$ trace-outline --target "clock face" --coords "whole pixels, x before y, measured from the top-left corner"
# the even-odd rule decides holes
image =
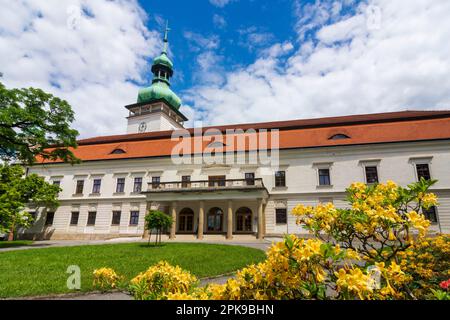
[[[142,133],[146,131],[147,125],[145,122],[141,122],[143,123],[140,123],[138,130],[139,130],[139,133]]]

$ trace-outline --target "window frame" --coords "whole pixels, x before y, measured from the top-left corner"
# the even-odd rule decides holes
[[[330,167],[324,168],[326,167],[319,168],[321,167],[317,168],[318,184],[318,186],[323,187],[328,187],[332,186],[331,179],[331,171]],[[321,183],[321,177],[328,177],[328,183]],[[327,171],[328,174],[326,175],[321,175],[321,171]]]
[[[88,226],[95,226],[96,221],[97,211],[88,211],[87,227]],[[92,220],[92,214],[94,218],[93,219],[94,220],[92,224],[91,220]]]
[[[425,218],[431,222],[431,224],[435,225],[439,223],[438,209],[436,206],[432,206],[427,210],[423,208],[422,209],[422,213],[425,217]],[[435,219],[431,219],[429,218],[430,214],[430,212],[428,212],[432,209],[433,212],[431,213],[434,215]]]
[[[52,226],[54,223],[55,212],[53,211],[49,211],[47,212],[46,213],[46,217],[44,225],[47,227]],[[50,217],[52,218],[49,218]]]
[[[287,208],[275,208],[275,224],[278,225],[287,225],[288,221],[287,212]],[[280,213],[277,211],[284,211],[283,215],[284,215],[283,221],[281,221],[280,223],[279,218]]]
[[[120,210],[113,210],[112,213],[111,225],[114,226],[119,226],[121,221],[121,215],[122,211]],[[117,220],[117,217],[118,219],[118,222],[114,220]],[[117,216],[118,213],[118,217]]]
[[[364,165],[365,180],[367,184],[375,184],[379,183],[379,179],[378,166],[376,165]],[[374,181],[370,182],[369,179],[367,168],[375,169],[376,181]]]
[[[275,188],[285,188],[286,186],[286,171],[284,170],[278,170],[280,171],[276,171],[274,175],[275,182],[274,184]],[[282,173],[281,177],[277,175],[280,174]],[[281,182],[283,183],[280,183]]]
[[[71,211],[71,215],[69,223],[70,226],[78,226],[80,213],[79,211]],[[76,223],[72,222],[74,221],[74,216],[76,213]]]
[[[84,179],[77,179],[76,182],[75,195],[82,195],[84,191],[84,187],[85,181]],[[81,188],[81,190],[79,193],[79,188]]]
[[[160,187],[161,183],[161,177],[159,176],[152,176],[152,189],[158,189]]]
[[[419,174],[419,166],[426,166],[428,175],[428,178],[426,178],[424,177],[425,180],[432,180],[431,170],[430,165],[430,163],[415,163],[415,167],[416,173],[417,181],[419,181],[421,180],[421,176]]]
[[[123,177],[119,177],[117,178],[116,179],[116,193],[125,193],[125,187],[126,179]]]
[[[101,185],[102,179],[100,178],[97,178],[93,179],[92,195],[93,194],[100,194],[101,192]]]
[[[140,193],[142,192],[142,188],[143,178],[141,177],[134,177],[133,188],[133,192],[136,193]],[[137,190],[136,186],[139,185],[139,187]],[[139,181],[139,182],[137,181],[138,179]]]
[[[255,173],[253,172],[246,172],[244,176],[245,176],[245,182],[247,186],[254,186],[255,184]]]
[[[139,210],[130,210],[130,214],[129,225],[132,226],[138,226],[139,222],[139,216],[140,214]],[[134,220],[135,219],[137,220]]]
[[[181,187],[184,188],[190,188],[191,186],[191,175],[183,175],[181,178]]]

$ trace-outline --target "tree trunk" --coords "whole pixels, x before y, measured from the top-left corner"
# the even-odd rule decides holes
[[[11,230],[8,235],[8,241],[13,241],[14,239],[14,230]]]

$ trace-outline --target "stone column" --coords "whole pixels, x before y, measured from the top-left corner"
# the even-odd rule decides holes
[[[266,200],[263,206],[263,231],[264,237],[266,234],[266,226],[267,228],[266,221],[266,216],[265,211],[267,203]]]
[[[176,219],[177,221],[176,208],[177,204],[176,202],[172,202],[171,209],[171,214],[173,222],[171,228],[170,235],[170,239],[175,239],[176,235]]]
[[[263,223],[263,204],[262,199],[258,199],[258,238],[259,240],[263,240],[264,236]]]
[[[203,239],[204,218],[204,201],[200,201],[199,206],[199,211],[198,228],[198,239],[201,240]]]
[[[227,239],[230,240],[233,238],[233,209],[232,202],[230,199],[228,202],[227,225]]]

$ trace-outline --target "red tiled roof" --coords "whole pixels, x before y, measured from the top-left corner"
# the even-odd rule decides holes
[[[280,149],[302,148],[383,143],[450,139],[450,111],[405,111],[397,112],[336,117],[286,121],[205,127],[203,131],[213,128],[224,132],[228,129],[240,129],[244,130],[253,129],[279,129],[279,135]],[[84,161],[170,156],[173,149],[178,142],[171,140],[172,131],[164,131],[139,134],[132,134],[98,137],[78,141],[78,148],[73,150],[76,156]],[[230,135],[225,143],[224,151],[247,151],[255,149],[250,145],[232,147],[230,137],[234,139],[236,135]],[[344,134],[350,137],[349,139],[337,140],[329,140],[334,134]],[[119,148],[126,150],[125,154],[110,154],[113,150]],[[203,151],[211,141],[201,141]],[[193,138],[189,138],[192,147],[195,143]],[[192,136],[194,129],[187,129]],[[48,163],[52,161],[44,161]]]

